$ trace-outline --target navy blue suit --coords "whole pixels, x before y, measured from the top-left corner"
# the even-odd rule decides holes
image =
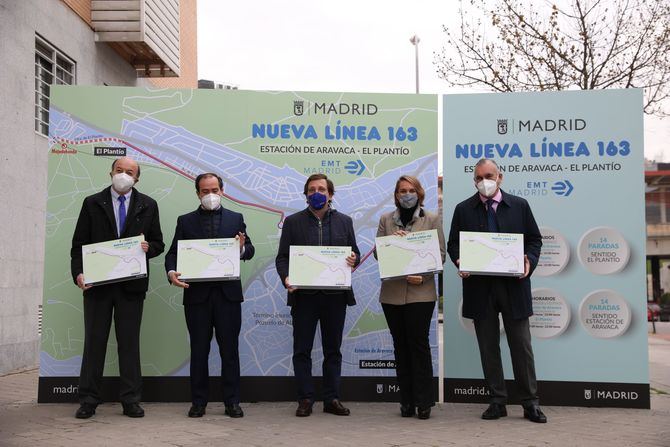
[[[240,373],[238,339],[241,326],[241,304],[243,297],[241,280],[232,281],[210,281],[189,283],[189,288],[184,289],[183,301],[187,326],[189,332],[191,351],[190,371],[192,402],[196,405],[205,406],[209,399],[209,377],[208,360],[212,336],[215,331],[222,363],[223,400],[226,405],[239,404],[239,389]],[[197,210],[179,217],[172,244],[165,258],[165,271],[177,270],[177,244],[179,240],[235,237],[239,232],[246,233],[246,228],[242,214],[227,210],[222,207],[214,211],[206,211],[199,207]],[[241,259],[248,260],[254,256],[254,248],[250,238],[247,234]],[[214,225],[204,226],[205,219],[209,219]]]
[[[287,295],[291,310],[293,329],[293,365],[297,384],[298,400],[308,399],[313,402],[315,397],[315,390],[312,378],[312,360],[311,355],[317,324],[320,323],[322,346],[324,358],[322,367],[323,375],[323,400],[327,403],[339,398],[342,356],[340,352],[347,305],[355,305],[354,290],[297,290]],[[328,210],[321,222],[308,208],[285,218],[283,225],[278,252],[275,262],[277,271],[284,286],[289,272],[289,254],[291,245],[336,246],[349,246],[356,255],[355,266],[360,262],[360,252],[357,246],[352,219],[348,216],[333,210]]]
[[[463,316],[474,320],[482,367],[489,390],[491,403],[504,404],[508,401],[500,351],[499,313],[501,314],[510,351],[515,381],[518,387],[520,400],[525,407],[538,404],[536,377],[528,317],[532,315],[532,299],[530,277],[538,262],[542,243],[542,237],[528,203],[525,199],[501,191],[502,196],[496,210],[493,224],[497,224],[497,230],[489,228],[486,207],[477,193],[457,205],[453,215],[447,249],[453,263],[460,259],[459,231],[496,231],[504,233],[519,233],[524,235],[524,252],[530,262],[530,272],[525,278],[472,275],[463,279]]]

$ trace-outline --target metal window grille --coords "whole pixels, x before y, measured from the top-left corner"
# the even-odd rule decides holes
[[[38,306],[38,335],[41,336],[42,334],[43,314],[43,305],[41,304],[39,305]]]
[[[47,41],[36,34],[35,43],[35,131],[45,136],[48,136],[50,89],[51,85],[74,85],[76,82],[76,63],[66,55],[61,52]]]

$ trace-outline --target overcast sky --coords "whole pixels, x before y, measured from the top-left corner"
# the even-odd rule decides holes
[[[198,78],[235,85],[242,89],[411,93],[415,91],[414,47],[408,39],[416,33],[419,37],[419,80],[421,93],[456,93],[436,73],[433,62],[435,52],[439,51],[445,42],[442,25],[454,24],[457,19],[458,0],[340,0],[332,3],[315,0],[293,0],[284,2],[273,0],[251,0],[231,2],[216,0],[197,0],[198,8]],[[645,117],[645,157],[670,162],[670,117],[663,120]]]

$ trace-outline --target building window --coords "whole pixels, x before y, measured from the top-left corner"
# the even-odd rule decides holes
[[[76,82],[76,66],[75,62],[44,39],[36,34],[35,43],[35,131],[45,136],[48,136],[50,90],[50,85],[74,85]]]
[[[647,201],[645,210],[646,224],[650,225],[662,223],[661,218],[660,204],[657,202]]]

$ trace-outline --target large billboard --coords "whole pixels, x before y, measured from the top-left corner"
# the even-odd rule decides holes
[[[310,173],[326,173],[335,183],[334,207],[352,217],[363,261],[352,275],[358,305],[348,308],[343,341],[343,400],[397,400],[392,342],[378,298],[380,285],[377,263],[371,255],[380,214],[394,209],[393,189],[400,174],[415,174],[426,188],[426,209],[437,209],[437,97],[432,95],[184,90],[151,90],[132,88],[54,86],[51,93],[47,223],[39,402],[75,401],[83,342],[82,292],[71,281],[68,261],[72,234],[83,198],[108,187],[111,161],[122,154],[134,157],[141,165],[142,175],[137,189],[158,201],[165,243],[170,245],[178,216],[198,207],[193,180],[198,173],[213,171],[224,177],[224,207],[243,213],[256,253],[254,259],[243,264],[241,274],[245,298],[240,346],[243,400],[294,400],[291,315],[274,264],[283,218],[306,207],[303,185]],[[184,319],[181,289],[169,286],[164,272],[162,255],[150,261],[150,287],[145,304],[141,338],[144,401],[189,400],[189,341]],[[115,400],[118,369],[115,339],[111,334],[107,353],[105,399]],[[220,361],[217,348],[211,349],[210,372],[215,386],[219,387]],[[315,375],[320,375],[322,358],[318,331],[313,358]],[[430,339],[437,374],[437,335],[433,324]]]
[[[448,95],[443,97],[444,123],[444,207],[445,229],[449,230],[454,206],[475,193],[473,166],[482,157],[495,159],[503,174],[502,190],[524,198],[529,202],[544,239],[539,265],[531,277],[534,315],[530,320],[533,347],[541,402],[550,405],[649,407],[649,385],[646,316],[642,90],[625,90],[467,95]],[[460,317],[462,286],[454,265],[445,267],[445,400],[457,402],[487,402],[487,395],[472,321]],[[501,327],[501,344],[506,380],[513,379],[507,344]]]

